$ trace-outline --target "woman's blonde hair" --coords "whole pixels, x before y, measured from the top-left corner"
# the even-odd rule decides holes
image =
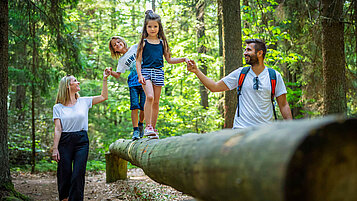
[[[56,104],[59,103],[60,103],[63,105],[70,102],[70,93],[69,88],[71,81],[74,77],[70,75],[66,75],[68,76],[63,77],[60,82],[59,84],[57,96],[56,100]],[[75,94],[75,98],[77,99],[80,97],[77,91]]]
[[[118,36],[114,36],[110,39],[109,44],[109,49],[111,53],[111,57],[117,59],[123,55],[122,53],[116,52],[115,51],[111,43],[112,40],[114,39],[118,39],[122,42],[124,43],[125,48],[128,48],[128,46],[126,42],[122,37]]]

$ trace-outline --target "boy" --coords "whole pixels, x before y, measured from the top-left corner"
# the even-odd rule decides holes
[[[112,58],[118,59],[118,63],[116,73],[114,70],[110,74],[116,78],[119,78],[121,74],[127,70],[131,71],[128,77],[128,82],[130,93],[130,105],[131,115],[133,127],[133,134],[132,139],[136,140],[143,137],[144,131],[143,126],[144,114],[145,94],[141,84],[138,81],[138,77],[136,69],[136,60],[137,44],[129,48],[128,48],[127,44],[123,38],[118,36],[113,36],[109,42],[109,49],[111,53]],[[140,109],[140,115],[137,114]]]

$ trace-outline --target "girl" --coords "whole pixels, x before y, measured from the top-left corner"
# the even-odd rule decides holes
[[[139,81],[143,86],[146,96],[145,106],[144,106],[146,126],[143,134],[151,138],[158,139],[158,132],[155,128],[158,116],[159,108],[159,102],[162,86],[164,86],[164,71],[162,70],[163,64],[163,55],[169,64],[175,64],[190,61],[186,58],[172,58],[170,54],[168,43],[166,39],[162,25],[160,16],[149,9],[145,14],[145,20],[141,39],[137,49],[136,65]]]

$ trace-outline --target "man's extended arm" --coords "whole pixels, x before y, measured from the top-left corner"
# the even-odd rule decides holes
[[[200,71],[197,67],[195,61],[191,60],[190,60],[187,65],[187,70],[196,74],[196,75],[206,88],[207,87],[211,92],[215,92],[228,91],[229,89],[225,83],[221,80],[217,82],[216,82],[209,78]]]

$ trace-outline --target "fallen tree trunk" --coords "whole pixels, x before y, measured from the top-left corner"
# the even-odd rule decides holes
[[[329,117],[322,119],[277,122],[270,125],[240,130],[228,129],[206,134],[189,134],[157,140],[143,139],[134,141],[119,139],[109,147],[110,152],[142,168],[148,176],[159,183],[169,185],[180,191],[202,200],[279,201],[319,201],[323,200],[334,201],[344,200],[349,201],[357,201],[357,193],[356,189],[357,183],[357,119],[346,120],[333,117]]]

